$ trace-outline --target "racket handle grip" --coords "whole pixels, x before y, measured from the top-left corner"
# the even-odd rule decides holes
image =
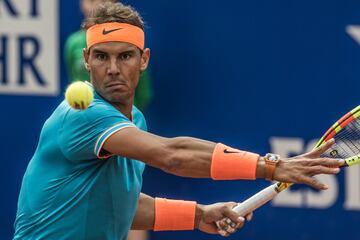
[[[233,207],[233,211],[237,212],[239,215],[244,216],[258,208],[265,204],[274,198],[278,193],[278,189],[277,184],[273,184],[268,187],[262,190],[238,205],[234,208]]]

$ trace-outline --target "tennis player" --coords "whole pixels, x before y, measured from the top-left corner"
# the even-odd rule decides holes
[[[250,179],[263,178],[285,182],[304,183],[321,190],[328,187],[312,177],[318,174],[336,174],[344,160],[339,160],[319,158],[320,154],[333,145],[332,141],[307,154],[288,159],[271,154],[261,157],[257,154],[232,148],[224,144],[187,137],[167,138],[148,133],[144,116],[133,104],[135,91],[140,75],[147,67],[150,56],[150,49],[144,47],[144,26],[140,15],[132,8],[119,3],[108,3],[96,7],[83,26],[87,31],[87,47],[84,51],[85,67],[89,71],[95,97],[93,102],[86,111],[78,111],[71,109],[65,101],[60,104],[44,124],[37,149],[26,170],[21,187],[15,224],[15,239],[125,239],[129,229],[139,229],[160,231],[167,230],[190,230],[196,228],[208,233],[217,233],[216,221],[228,217],[237,224],[233,229],[225,224],[221,225],[223,231],[230,233],[243,226],[245,220],[231,210],[235,203],[221,203],[205,206],[192,201],[174,200],[151,197],[141,193],[142,173],[146,164],[178,176],[198,178],[211,178],[215,180]]]

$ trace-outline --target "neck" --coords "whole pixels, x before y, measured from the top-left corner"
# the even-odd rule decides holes
[[[125,103],[110,103],[123,114],[130,120],[132,121],[132,113],[131,115],[132,111],[133,101],[129,101]]]

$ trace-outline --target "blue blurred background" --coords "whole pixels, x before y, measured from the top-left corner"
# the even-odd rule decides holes
[[[151,73],[154,92],[154,98],[145,114],[150,132],[169,137],[182,135],[192,136],[225,143],[239,148],[264,154],[270,151],[277,152],[288,156],[300,153],[311,147],[313,139],[320,137],[327,128],[342,115],[360,103],[359,91],[360,83],[360,47],[356,40],[357,24],[360,24],[360,0],[278,1],[255,0],[251,1],[203,1],[159,1],[129,0],[124,2],[134,6],[142,15],[146,23],[146,45],[151,48]],[[82,18],[77,1],[66,0],[62,1],[50,0],[58,14],[55,23],[58,48],[49,50],[58,63],[58,91],[54,94],[33,94],[29,92],[4,91],[0,96],[2,115],[0,122],[1,143],[0,148],[1,155],[0,184],[3,193],[0,199],[0,239],[11,239],[18,195],[23,174],[37,144],[39,133],[43,123],[63,98],[63,93],[68,81],[62,54],[65,40],[70,34],[78,29]],[[281,199],[269,204],[255,212],[253,220],[240,231],[228,239],[331,239],[348,238],[357,239],[359,235],[356,225],[360,222],[360,168],[356,167],[339,174],[336,179],[328,179],[335,186],[326,194],[318,193],[303,187],[294,188]],[[219,181],[179,178],[148,167],[144,175],[143,192],[155,196],[193,200],[203,203],[211,203],[219,201],[242,201],[270,183],[263,181]],[[9,19],[9,3],[20,9],[27,4],[43,5],[45,1],[29,0],[1,0],[0,5],[0,39],[7,36],[15,37],[1,22],[5,18]],[[151,233],[150,239],[219,239],[222,237],[203,234],[197,231]],[[0,71],[4,71],[4,45],[0,43]],[[17,52],[9,48],[9,58]],[[0,85],[0,89],[7,84],[4,80]],[[12,68],[10,60],[7,67]],[[54,20],[42,19],[47,22]]]

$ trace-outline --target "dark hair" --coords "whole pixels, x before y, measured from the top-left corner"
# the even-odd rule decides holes
[[[110,22],[114,22],[125,23],[133,25],[138,27],[144,30],[144,23],[139,13],[135,9],[128,5],[123,4],[118,2],[106,2],[96,6],[89,14],[86,18],[82,24],[82,28],[86,30],[87,29],[96,24],[100,24]]]

